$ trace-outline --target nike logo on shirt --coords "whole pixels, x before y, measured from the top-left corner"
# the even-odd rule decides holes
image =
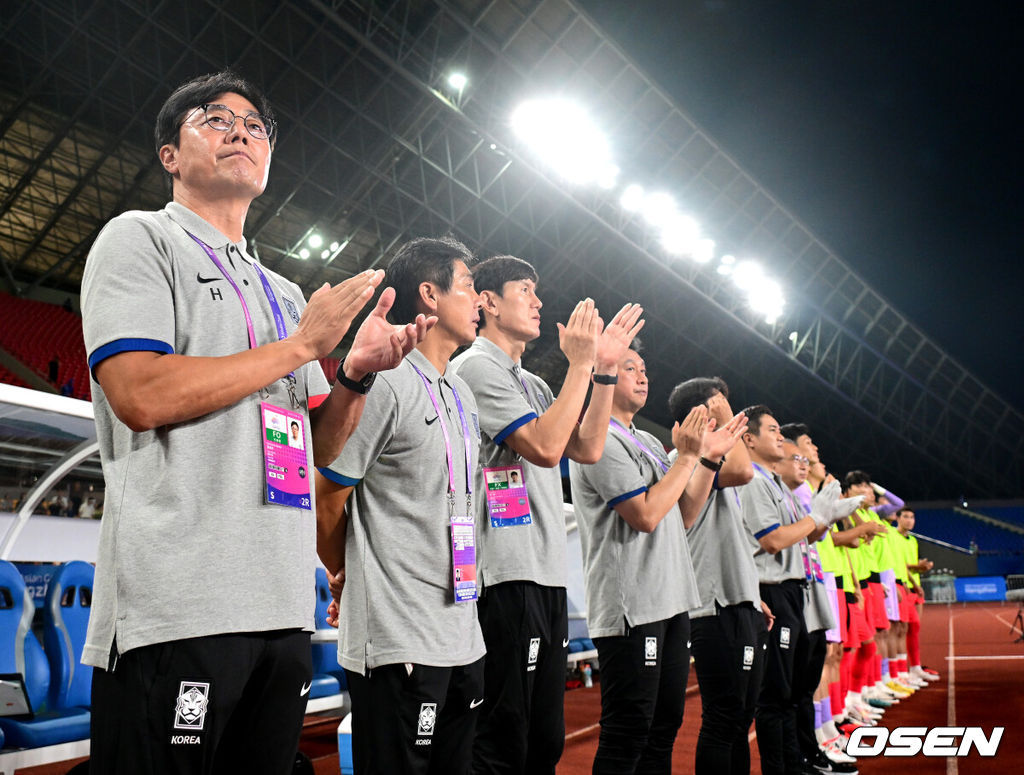
[[[567,639],[564,639],[562,644],[563,648],[567,647],[569,644],[569,639],[565,638]]]
[[[471,701],[470,706],[470,710],[474,709],[480,705],[484,702],[484,699],[478,699],[480,700],[475,700]]]
[[[435,418],[429,419],[425,418],[425,422],[428,426],[430,425],[437,420],[439,416],[435,414]]]
[[[300,692],[300,697],[308,694],[311,688],[311,682],[306,682],[303,686]]]
[[[203,278],[198,271],[196,278],[199,283],[203,284],[218,281],[222,279],[221,277]]]

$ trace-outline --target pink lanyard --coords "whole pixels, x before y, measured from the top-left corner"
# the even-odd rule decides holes
[[[609,422],[610,426],[631,441],[632,444],[638,448],[656,463],[661,469],[663,473],[667,473],[668,467],[659,457],[633,434],[613,418]]]
[[[439,403],[428,379],[421,370],[409,361],[412,367],[421,378],[432,404],[437,412],[444,439],[448,469],[449,491],[449,499],[454,503],[455,490],[454,481],[454,461],[450,435],[445,421],[440,417],[441,411]],[[472,459],[470,435],[462,403],[454,386],[450,386],[455,400],[463,432],[466,469],[466,486],[467,508],[472,509]]]

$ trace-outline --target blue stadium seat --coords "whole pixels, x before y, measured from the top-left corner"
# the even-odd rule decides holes
[[[94,569],[91,564],[80,561],[71,561],[61,566],[51,578],[44,610],[44,645],[50,666],[49,708],[54,709],[78,707],[88,708],[91,704],[92,667],[81,664],[92,600]]]
[[[85,739],[89,736],[90,712],[80,708],[47,709],[47,698],[50,682],[50,670],[45,654],[31,628],[35,608],[20,572],[9,562],[0,560],[0,673],[17,673],[23,676],[34,715],[31,720],[16,720],[0,716],[0,729],[4,736],[6,746],[17,748],[32,748]]]
[[[312,643],[313,660],[314,684],[310,694],[311,699],[317,696],[313,692],[317,690],[316,679],[326,676],[333,677],[339,685],[335,692],[348,688],[343,668],[339,664],[337,660],[337,643]],[[317,629],[332,629],[326,622],[327,610],[332,598],[330,593],[326,571],[319,566],[316,570],[316,598],[315,625]]]

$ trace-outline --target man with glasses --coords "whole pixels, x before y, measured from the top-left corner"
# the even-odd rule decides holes
[[[334,460],[358,421],[374,371],[395,367],[434,322],[423,318],[400,328],[384,320],[395,294],[390,288],[358,331],[332,391],[317,361],[335,348],[383,278],[382,272],[365,272],[332,288],[325,284],[306,301],[299,287],[261,265],[248,251],[242,229],[250,203],[265,190],[276,135],[268,101],[254,87],[229,72],[188,81],[167,99],[156,120],[156,151],[171,182],[172,200],[159,212],[127,212],[106,225],[90,252],[83,281],[83,324],[107,495],[98,554],[95,594],[83,662],[93,666],[91,770],[104,773],[244,771],[254,773],[286,773],[292,768],[312,676],[309,632],[313,630],[315,525],[313,495],[303,469]],[[292,423],[299,427],[299,442],[288,443]]]

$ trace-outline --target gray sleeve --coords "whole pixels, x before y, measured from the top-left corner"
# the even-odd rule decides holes
[[[360,421],[337,458],[329,466],[319,469],[324,476],[334,482],[346,486],[354,486],[364,477],[371,466],[376,462],[394,435],[398,420],[398,401],[391,384],[385,379],[378,379],[367,395],[367,399]]]
[[[781,526],[777,505],[769,489],[770,484],[758,475],[753,481],[739,488],[743,518],[746,528],[755,539],[759,539]]]
[[[136,214],[128,213],[114,219],[104,227],[90,250],[84,271],[81,300],[84,339],[90,370],[107,357],[126,351],[174,352],[176,336],[171,246],[153,226]]]
[[[591,487],[604,502],[612,506],[636,496],[646,491],[648,487],[644,473],[623,442],[615,433],[609,432],[601,459],[594,464],[581,466]]]
[[[456,374],[468,384],[474,395],[479,409],[481,430],[497,444],[501,443],[518,428],[536,418],[537,414],[524,397],[521,386],[517,385],[513,375],[489,358],[481,355],[475,355],[461,360]]]

